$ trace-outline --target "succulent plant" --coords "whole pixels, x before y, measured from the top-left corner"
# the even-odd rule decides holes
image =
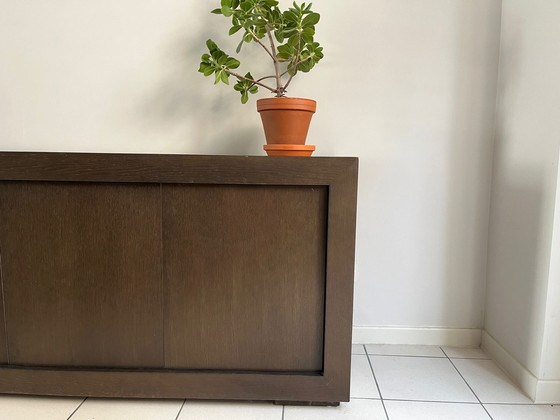
[[[323,48],[314,40],[315,26],[320,21],[320,15],[312,11],[312,3],[299,5],[294,2],[292,7],[284,11],[280,11],[278,0],[221,0],[221,7],[211,12],[231,19],[230,36],[240,33],[241,38],[236,50],[238,54],[245,43],[255,43],[262,47],[272,61],[274,68],[274,74],[258,78],[253,77],[250,71],[243,76],[235,71],[241,64],[239,60],[230,56],[220,49],[214,41],[208,40],[206,44],[209,52],[202,55],[199,71],[206,76],[215,75],[215,84],[222,82],[229,85],[231,76],[237,80],[233,88],[241,94],[241,103],[246,104],[250,94],[256,94],[260,86],[281,97],[285,96],[288,88],[297,72],[309,72],[323,57]],[[274,84],[269,83],[273,78]]]

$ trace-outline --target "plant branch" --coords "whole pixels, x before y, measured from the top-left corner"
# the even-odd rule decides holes
[[[260,80],[265,80],[263,79],[275,77],[276,76],[268,76],[257,81],[251,79],[243,76],[237,73],[231,71],[227,69],[224,69],[225,72],[241,80],[244,80],[260,86],[267,89],[273,93],[278,93],[276,89],[270,87],[260,82]]]
[[[246,30],[251,34],[251,35],[256,42],[263,47],[263,48],[269,55],[274,61],[275,59],[275,55],[261,42],[255,34],[254,32],[249,29]]]
[[[275,75],[270,75],[272,76],[266,76],[259,79],[255,81],[251,87],[257,83],[255,82],[262,82],[260,81],[273,78],[277,78],[276,77]]]
[[[273,55],[274,66],[275,70],[275,75],[277,87],[277,97],[284,96],[284,92],[285,88],[282,86],[282,82],[280,72],[280,66],[278,58],[276,53],[276,49],[272,33],[269,25],[267,24],[265,28],[268,35]]]
[[[266,76],[261,78],[256,81],[256,82],[260,82],[260,81],[272,78],[273,78],[277,77],[274,75],[270,75],[272,76]]]

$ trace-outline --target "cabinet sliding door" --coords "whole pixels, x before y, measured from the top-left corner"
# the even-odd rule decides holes
[[[163,185],[163,226],[165,318],[165,359],[167,368],[198,369],[221,371],[320,372],[323,368],[325,278],[328,192],[326,187],[314,186],[188,185]]]
[[[163,342],[161,279],[161,187],[157,184],[26,182],[1,182],[0,187],[0,241],[2,252],[2,275],[10,365],[81,367],[163,367]]]

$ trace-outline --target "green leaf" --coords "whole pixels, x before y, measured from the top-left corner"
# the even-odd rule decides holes
[[[224,53],[222,53],[217,60],[217,64],[221,66],[225,65],[227,60],[228,60],[228,56]]]
[[[232,0],[221,0],[221,4],[222,8],[225,7],[231,8],[232,4]]]
[[[199,64],[201,65],[200,66],[198,71],[202,73],[205,73],[208,68],[213,69],[211,65],[208,63],[203,62]]]
[[[225,64],[229,69],[235,69],[239,67],[240,66],[240,62],[236,59],[231,57],[229,58],[228,58]]]
[[[319,21],[321,16],[317,13],[311,13],[304,18],[302,22],[302,26],[305,27],[310,27],[316,25]]]
[[[290,22],[297,23],[299,19],[298,20],[298,16],[295,13],[290,10],[284,12],[283,16],[285,20],[289,21]]]
[[[221,79],[225,84],[229,85],[229,74],[224,71],[222,71],[221,74]]]
[[[315,29],[312,27],[307,27],[309,28],[305,28],[302,30],[302,34],[306,34],[312,36],[316,35],[315,34]]]
[[[217,71],[215,75],[215,83],[213,84],[218,84],[220,82],[221,78],[222,71]]]
[[[276,40],[280,43],[283,43],[284,41],[284,34],[282,30],[280,29],[274,32]]]
[[[242,48],[244,42],[245,36],[241,39],[241,40],[236,49],[236,53],[239,54]]]
[[[228,17],[232,16],[233,12],[231,8],[227,6],[223,6],[221,9],[222,14],[226,17]]]
[[[287,45],[295,49],[298,46],[299,38],[298,34],[295,34],[291,36],[290,37],[287,44]]]
[[[252,5],[250,1],[243,1],[240,5],[241,10],[245,11],[245,12],[249,11],[252,7]]]
[[[219,14],[221,15],[222,13],[221,8],[219,8],[212,10],[211,13],[215,14]]]
[[[218,50],[218,46],[210,39],[208,39],[206,43],[207,46],[211,53],[212,52]]]
[[[249,92],[252,94],[256,94],[258,91],[258,86],[254,85],[249,89]]]
[[[235,25],[229,30],[229,34],[230,36],[234,34],[240,30],[243,26],[241,25]]]
[[[242,104],[246,104],[248,101],[249,97],[247,92],[243,92],[241,98],[241,102]]]
[[[313,36],[303,32],[302,31],[301,38],[303,42],[308,44],[313,42]]]

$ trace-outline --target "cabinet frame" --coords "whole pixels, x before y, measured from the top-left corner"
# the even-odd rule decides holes
[[[163,155],[0,152],[0,186],[3,181],[32,181],[173,184],[262,185],[284,185],[325,186],[328,190],[324,343],[323,371],[319,374],[301,374],[272,372],[242,373],[227,371],[202,371],[166,369],[88,369],[14,366],[0,363],[0,393],[69,396],[262,400],[325,402],[349,401],[356,214],[358,159],[325,157],[305,158],[229,156]],[[0,336],[0,347],[5,346],[6,338]]]

